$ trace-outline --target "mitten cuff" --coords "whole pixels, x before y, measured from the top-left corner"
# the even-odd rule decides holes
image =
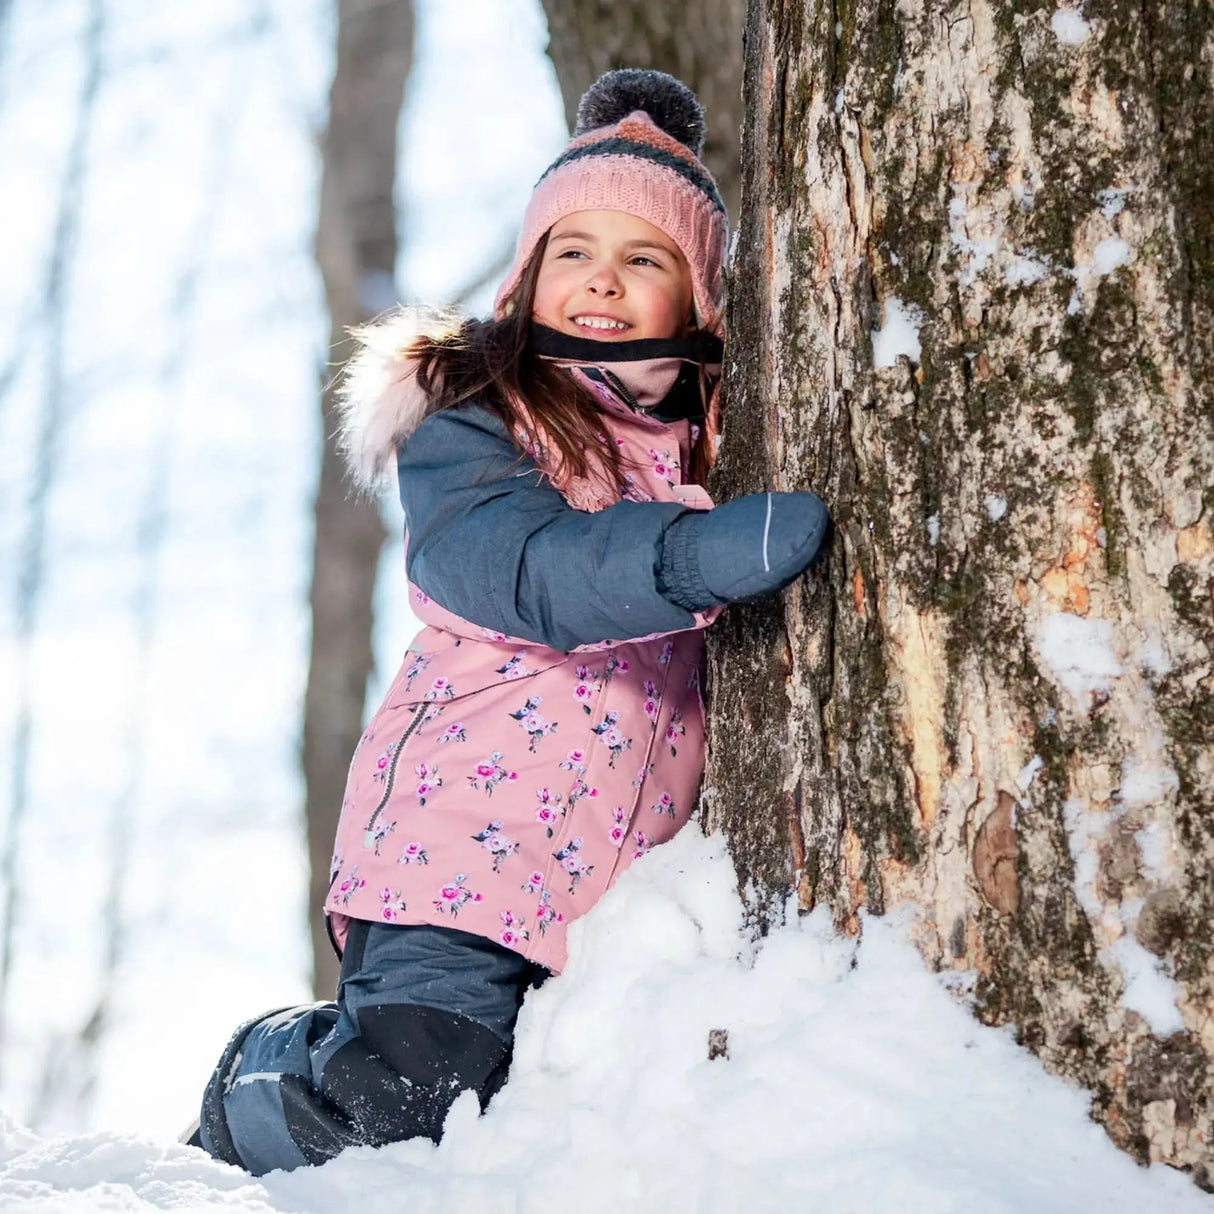
[[[657,588],[659,593],[670,602],[691,612],[700,611],[723,602],[709,590],[702,576],[698,557],[699,533],[705,516],[694,511],[680,516],[664,530],[662,539],[660,560],[657,572]]]

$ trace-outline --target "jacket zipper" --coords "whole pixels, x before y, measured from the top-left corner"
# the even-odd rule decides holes
[[[415,709],[415,716],[402,736],[393,755],[386,779],[385,791],[367,823],[364,832],[364,848],[374,847],[373,831],[377,819],[389,800],[393,789],[398,761],[407,741],[416,731],[424,719],[426,705],[420,702]]]
[[[644,415],[648,412],[642,409],[634,396],[617,374],[605,368],[600,368],[601,372],[615,390],[633,410]]]

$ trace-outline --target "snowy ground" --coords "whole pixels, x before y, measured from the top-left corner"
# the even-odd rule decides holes
[[[1167,1167],[1138,1168],[1087,1119],[1084,1094],[1052,1078],[1003,1032],[982,1028],[946,993],[889,921],[866,919],[859,945],[835,937],[820,914],[789,924],[755,949],[744,936],[731,867],[719,839],[704,839],[693,827],[630,870],[590,917],[574,927],[570,968],[523,1004],[513,1077],[482,1118],[471,1095],[456,1103],[440,1147],[423,1142],[351,1150],[326,1166],[253,1180],[188,1148],[108,1132],[66,1139],[41,1139],[9,1123],[0,1133],[0,1207],[15,1211],[78,1212],[176,1210],[353,1214],[567,1211],[741,1212],[814,1211],[823,1214],[1074,1214],[1210,1213],[1214,1201]],[[727,1029],[729,1056],[708,1060],[708,1033]]]

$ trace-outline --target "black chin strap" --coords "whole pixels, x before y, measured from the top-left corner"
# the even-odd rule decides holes
[[[714,335],[698,332],[687,338],[645,339],[617,342],[608,342],[567,334],[532,322],[528,347],[535,355],[586,362],[624,362],[663,358],[678,358],[694,364],[719,364],[723,356],[723,341]]]

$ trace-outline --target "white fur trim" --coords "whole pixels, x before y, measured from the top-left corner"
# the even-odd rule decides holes
[[[427,331],[415,312],[400,311],[375,324],[362,327],[352,333],[360,347],[343,370],[337,389],[337,405],[340,422],[337,442],[358,489],[373,493],[389,483],[396,445],[404,441],[424,419],[427,398],[416,382],[417,362],[409,352],[415,341]]]

